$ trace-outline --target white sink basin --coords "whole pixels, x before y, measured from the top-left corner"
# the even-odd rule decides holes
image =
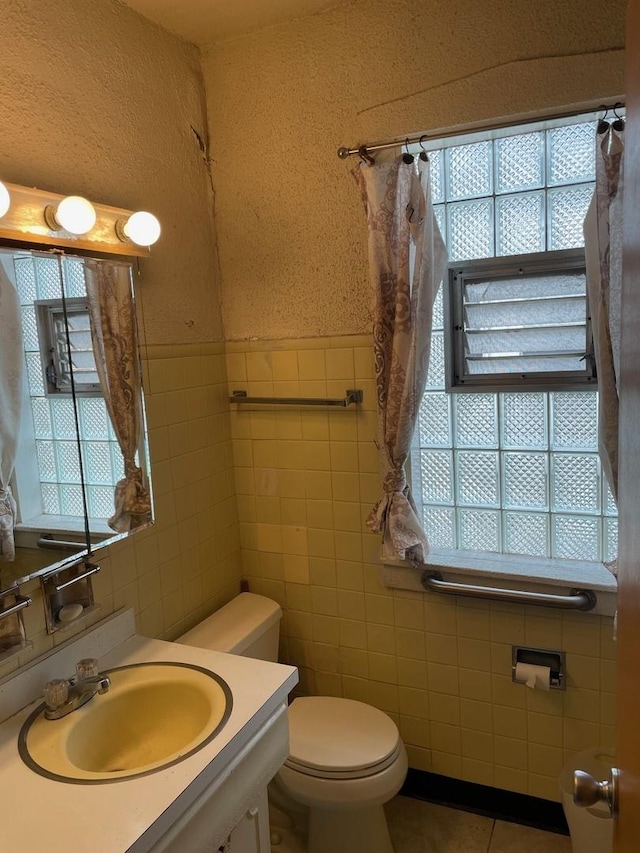
[[[186,664],[159,662],[121,667],[107,671],[112,685],[107,693],[94,696],[87,704],[58,720],[45,720],[43,704],[31,714],[19,733],[19,751],[24,762],[36,772],[52,779],[80,784],[112,782],[148,774],[187,758],[215,736],[225,724],[231,712],[232,700],[228,686],[220,677],[206,669]]]

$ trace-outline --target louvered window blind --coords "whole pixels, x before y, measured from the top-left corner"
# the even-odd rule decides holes
[[[42,350],[47,394],[64,393],[71,393],[71,375],[73,374],[75,394],[101,396],[101,392],[92,345],[88,308],[84,299],[66,299],[66,316],[61,300],[45,301],[36,301],[35,305],[40,338],[43,342]]]
[[[595,384],[591,333],[588,319],[584,252],[569,250],[509,258],[476,261],[450,267],[448,278],[448,306],[451,322],[447,324],[447,390],[453,391],[504,388],[518,389],[528,384],[543,385],[548,391]]]

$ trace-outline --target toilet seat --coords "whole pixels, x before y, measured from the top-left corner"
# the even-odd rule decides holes
[[[290,754],[285,766],[300,773],[318,778],[331,779],[361,779],[381,772],[397,761],[402,749],[402,743],[396,726],[386,714],[371,706],[352,700],[333,697],[302,697],[295,700],[289,708]]]
[[[290,769],[295,771],[315,778],[345,780],[362,779],[381,772],[393,764],[397,760],[401,753],[401,744],[398,744],[393,753],[383,762],[364,768],[357,770],[329,770],[312,767],[287,759],[285,766]]]

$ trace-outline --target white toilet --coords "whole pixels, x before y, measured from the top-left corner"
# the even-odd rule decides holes
[[[308,853],[389,853],[393,851],[382,806],[400,790],[407,773],[407,754],[395,724],[386,714],[364,703],[333,697],[302,697],[294,700],[289,709],[290,755],[274,781],[293,802],[308,807],[309,830]],[[279,628],[282,611],[275,601],[250,593],[242,593],[233,600],[178,639],[179,643],[271,661],[277,661]]]

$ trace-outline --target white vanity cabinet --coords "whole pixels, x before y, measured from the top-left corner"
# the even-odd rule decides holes
[[[69,833],[50,828],[72,827],[73,849],[95,853],[220,853],[270,853],[266,789],[288,756],[287,696],[298,680],[295,668],[137,636],[132,612],[124,610],[20,673],[0,682],[0,786],[5,814],[22,814],[26,804],[37,804],[38,821],[0,821],[0,852],[5,853],[69,853]],[[163,769],[138,777],[105,784],[70,784],[41,776],[21,760],[17,747],[21,727],[40,700],[35,700],[46,681],[70,673],[79,659],[86,657],[99,657],[101,671],[145,663],[180,663],[207,669],[217,674],[228,685],[233,701],[230,716],[217,735],[187,757]]]
[[[153,848],[153,853],[157,850],[161,850],[165,853],[271,853],[268,804],[266,789],[254,805],[248,809],[226,839],[218,839],[210,835],[206,828],[188,824],[179,832],[164,844]],[[211,802],[211,807],[215,809],[215,802]]]
[[[283,703],[233,760],[223,773],[205,788],[202,792],[151,848],[146,845],[145,837],[153,831],[153,826],[131,849],[131,853],[148,849],[150,853],[262,853],[271,853],[266,785],[275,775],[288,755],[288,722],[286,707]]]
[[[232,832],[223,853],[271,853],[267,794],[265,790],[257,805],[249,809],[239,823]]]

